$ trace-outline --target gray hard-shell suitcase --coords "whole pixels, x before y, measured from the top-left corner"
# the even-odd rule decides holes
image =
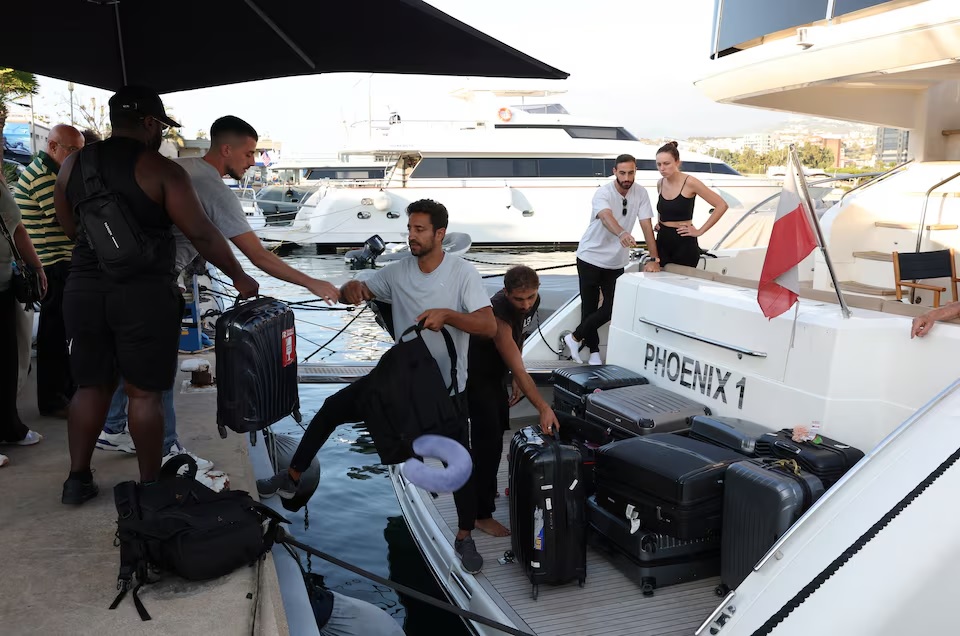
[[[731,464],[726,470],[724,487],[721,560],[721,585],[717,594],[724,595],[730,589],[735,589],[746,577],[767,551],[789,528],[824,492],[823,484],[818,477],[803,469],[794,461],[765,459],[761,460],[746,460]]]
[[[689,418],[698,415],[707,415],[711,412],[708,407],[659,387],[644,384],[608,390],[588,395],[586,402],[586,421],[593,423],[606,425],[624,432],[632,436],[673,432],[685,429]]]

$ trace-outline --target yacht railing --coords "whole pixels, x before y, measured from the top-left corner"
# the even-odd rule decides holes
[[[774,194],[764,199],[749,209],[731,226],[713,246],[711,250],[718,250],[731,234],[749,217],[762,210],[766,204],[780,197],[783,191]],[[808,183],[808,186],[818,186],[827,183],[838,181],[845,181],[853,179],[859,179],[867,177],[877,177],[859,185],[854,189],[862,187],[869,184],[876,183],[879,178],[890,174],[891,171],[887,173],[867,173],[856,175],[849,175],[835,176],[830,178],[818,180]]]
[[[919,253],[921,251],[921,247],[927,212],[930,197],[933,191],[960,176],[960,172],[958,172],[930,187],[926,192],[922,208],[921,216],[918,228],[915,252]]]

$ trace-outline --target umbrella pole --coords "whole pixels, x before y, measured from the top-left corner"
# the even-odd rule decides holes
[[[124,49],[119,12],[119,3],[114,4],[116,22],[117,36],[119,51],[123,84],[123,86],[128,86]]]

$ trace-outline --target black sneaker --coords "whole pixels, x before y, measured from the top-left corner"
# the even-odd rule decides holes
[[[461,539],[455,540],[454,547],[457,554],[460,557],[463,569],[468,573],[475,574],[481,571],[483,563],[483,559],[477,550],[474,540],[470,535]]]
[[[276,494],[285,499],[291,499],[297,492],[299,483],[294,481],[287,470],[284,470],[271,477],[263,479],[257,480],[257,488],[259,496],[263,499],[271,497]]]
[[[97,496],[99,489],[97,485],[92,479],[87,482],[77,479],[68,479],[64,482],[61,502],[64,504],[71,505],[79,505]]]

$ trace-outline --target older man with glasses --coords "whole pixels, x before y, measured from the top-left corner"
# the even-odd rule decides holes
[[[14,195],[22,215],[22,221],[42,263],[48,282],[48,292],[41,302],[40,320],[37,338],[37,399],[40,415],[66,418],[67,404],[75,389],[70,373],[62,307],[63,296],[74,245],[57,220],[54,203],[54,187],[60,167],[69,155],[81,149],[85,142],[83,135],[74,127],[60,124],[51,129],[45,150],[40,150],[21,175],[14,189]]]
[[[624,154],[616,158],[612,181],[597,189],[593,197],[590,221],[581,239],[576,253],[581,301],[581,323],[574,331],[563,338],[572,359],[579,363],[584,363],[579,350],[586,345],[590,351],[589,364],[596,365],[602,364],[598,329],[611,320],[616,279],[622,274],[629,260],[629,250],[637,245],[631,232],[638,220],[652,259],[645,267],[644,271],[660,271],[659,262],[652,224],[653,212],[649,196],[643,187],[635,187],[636,161],[632,155]]]

